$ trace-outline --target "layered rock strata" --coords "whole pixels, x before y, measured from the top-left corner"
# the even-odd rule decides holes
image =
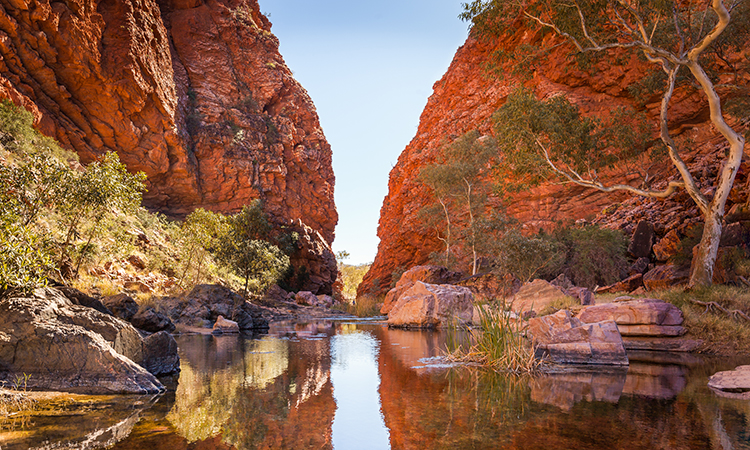
[[[279,41],[271,32],[271,22],[261,14],[256,0],[149,0],[53,2],[46,0],[15,0],[0,3],[0,99],[7,98],[33,112],[40,130],[77,152],[84,163],[92,161],[107,151],[116,151],[131,171],[143,171],[148,177],[144,204],[173,216],[183,216],[198,207],[231,214],[254,199],[263,199],[266,210],[276,223],[291,226],[314,242],[301,249],[297,268],[321,279],[302,287],[328,294],[337,271],[330,248],[337,219],[333,196],[334,178],[331,163],[331,149],[322,132],[312,100],[292,75],[278,51]],[[317,253],[304,253],[314,247]]]

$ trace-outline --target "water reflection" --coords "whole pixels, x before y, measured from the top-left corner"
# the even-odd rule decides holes
[[[706,378],[716,371],[734,367],[739,361],[700,361],[693,357],[657,360],[658,355],[646,354],[631,358],[630,368],[612,371],[567,371],[536,378],[512,377],[465,367],[441,369],[424,360],[442,354],[446,337],[438,332],[391,330],[374,323],[320,322],[276,324],[265,337],[254,338],[239,336],[179,336],[183,368],[176,391],[161,397],[155,405],[133,404],[131,398],[75,414],[75,425],[66,425],[72,418],[32,417],[31,421],[40,428],[25,429],[24,435],[0,431],[0,448],[75,448],[90,436],[109,432],[106,444],[115,449],[245,450],[254,449],[482,449],[750,449],[750,402],[721,398],[708,391]],[[94,443],[88,448],[103,448],[105,442]]]
[[[380,449],[389,448],[389,434],[384,422],[380,407],[380,401],[378,390],[380,383],[377,361],[379,343],[372,334],[359,331],[353,326],[343,326],[338,335],[332,338],[331,347],[333,362],[331,369],[331,378],[333,385],[333,392],[337,407],[333,422],[333,447],[337,449]]]

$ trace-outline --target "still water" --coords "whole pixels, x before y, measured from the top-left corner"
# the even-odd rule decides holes
[[[55,415],[34,417],[12,430],[0,430],[0,449],[38,449],[237,449],[608,449],[750,449],[750,402],[717,397],[706,386],[708,376],[717,370],[733,369],[740,361],[704,360],[688,355],[665,358],[649,353],[632,354],[630,368],[622,370],[554,374],[535,378],[510,377],[471,368],[440,364],[446,336],[437,332],[392,330],[375,322],[321,321],[274,325],[267,336],[178,336],[183,367],[175,390],[158,398],[121,397],[101,398],[88,408],[66,411],[63,404]]]

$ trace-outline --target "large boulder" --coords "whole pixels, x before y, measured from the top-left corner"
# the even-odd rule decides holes
[[[666,262],[678,253],[681,240],[677,231],[674,229],[671,230],[653,246],[653,252],[656,259],[658,261]]]
[[[641,220],[638,224],[633,234],[627,251],[636,258],[649,257],[654,242],[655,236],[654,226],[649,221]]]
[[[670,264],[657,266],[643,276],[643,281],[644,285],[648,291],[659,290],[665,289],[670,287],[687,283],[689,276],[689,269],[683,268]]]
[[[672,337],[680,336],[686,333],[686,329],[681,326],[683,322],[683,315],[680,309],[669,303],[656,299],[636,299],[638,300],[615,301],[615,302],[590,306],[581,311],[578,317],[583,323],[593,323],[611,319],[616,323],[622,336],[639,336]]]
[[[544,280],[538,279],[523,284],[520,289],[513,298],[511,309],[515,312],[541,311],[554,303],[568,301],[572,298],[564,289],[554,285]]]
[[[118,295],[103,297],[101,302],[111,311],[114,316],[126,321],[130,321],[139,310],[139,306],[133,298],[125,294],[116,294]]]
[[[578,317],[583,323],[591,323],[606,320],[613,320],[619,325],[682,325],[684,318],[681,310],[670,303],[655,299],[634,299],[590,306],[583,309]]]
[[[471,322],[474,310],[473,305],[473,295],[468,288],[459,286],[430,284],[417,281],[412,287],[402,294],[389,313],[388,320],[388,325],[394,327],[432,328],[450,325],[455,321],[466,323]]]
[[[408,290],[418,281],[430,284],[451,284],[462,278],[460,273],[451,271],[444,267],[429,265],[423,265],[414,267],[404,272],[394,288],[387,293],[380,311],[384,315],[389,313],[403,293]]]
[[[607,321],[595,323],[582,323],[571,315],[569,310],[560,310],[556,314],[529,319],[529,329],[537,356],[563,364],[628,365],[628,360],[621,336],[614,321]]]
[[[268,320],[263,317],[263,309],[246,301],[243,297],[226,287],[218,285],[197,285],[191,292],[180,297],[164,297],[161,302],[167,315],[175,323],[193,326],[212,327],[220,315],[229,318],[237,322],[241,330],[259,330],[268,329]]]
[[[144,339],[144,346],[143,359],[139,364],[154,375],[165,375],[175,373],[180,371],[180,361],[177,344],[173,336],[166,331],[160,331],[150,335]]]
[[[156,311],[153,307],[147,306],[140,309],[130,320],[131,324],[138,329],[146,331],[150,333],[156,333],[162,331],[170,332],[175,330],[175,327],[171,320],[165,315]]]
[[[164,387],[152,374],[129,358],[120,353],[118,349],[137,359],[143,360],[142,342],[136,330],[130,325],[116,318],[87,307],[75,305],[56,289],[37,289],[32,295],[21,297],[10,297],[0,300],[0,379],[10,380],[21,374],[29,375],[28,387],[35,389],[56,390],[96,394],[150,394],[163,391]]]

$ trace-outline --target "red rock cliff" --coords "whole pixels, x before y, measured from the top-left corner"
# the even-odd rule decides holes
[[[310,274],[304,288],[327,293],[336,275],[335,259],[330,249],[337,218],[333,194],[334,182],[330,147],[322,133],[313,101],[294,78],[278,51],[278,39],[270,32],[271,24],[260,12],[257,0],[74,0],[63,2],[40,0],[2,0],[0,4],[0,98],[8,98],[34,112],[41,130],[77,152],[85,163],[112,149],[131,170],[145,172],[148,177],[145,205],[174,216],[184,216],[197,207],[233,213],[255,198],[263,199],[267,211],[277,223],[295,225],[303,236],[303,249],[294,262]]]
[[[654,120],[657,116],[660,96],[651,97],[645,107],[638,106],[625,87],[641,79],[651,67],[633,57],[626,63],[612,68],[605,59],[595,65],[595,70],[581,71],[570,56],[572,50],[564,45],[558,47],[554,36],[545,36],[544,48],[555,48],[529,79],[520,79],[513,75],[512,61],[500,67],[503,77],[494,76],[485,71],[486,64],[495,50],[512,48],[520,44],[538,42],[542,35],[527,31],[491,41],[478,40],[471,36],[457,52],[446,74],[433,87],[434,92],[421,116],[417,134],[402,153],[390,174],[389,191],[382,206],[378,230],[380,242],[374,263],[361,284],[358,293],[383,293],[390,288],[392,275],[428,261],[430,253],[441,250],[441,244],[433,233],[423,228],[418,217],[419,211],[429,199],[429,192],[417,178],[421,168],[433,162],[442,145],[475,128],[486,135],[491,132],[490,117],[505,101],[508,94],[520,84],[524,84],[542,98],[563,93],[587,115],[604,116],[618,106],[633,106],[643,110]],[[507,206],[509,214],[518,219],[531,229],[550,227],[561,220],[591,219],[605,207],[630,197],[625,194],[606,195],[594,190],[558,184],[547,184],[513,196]],[[707,121],[707,107],[704,97],[694,90],[679,89],[673,98],[670,107],[672,133],[696,141],[692,152],[685,156],[686,162],[706,165],[717,162],[711,156],[722,149]],[[667,163],[658,168],[662,179],[676,172]],[[699,160],[698,154],[709,155],[711,161]]]

